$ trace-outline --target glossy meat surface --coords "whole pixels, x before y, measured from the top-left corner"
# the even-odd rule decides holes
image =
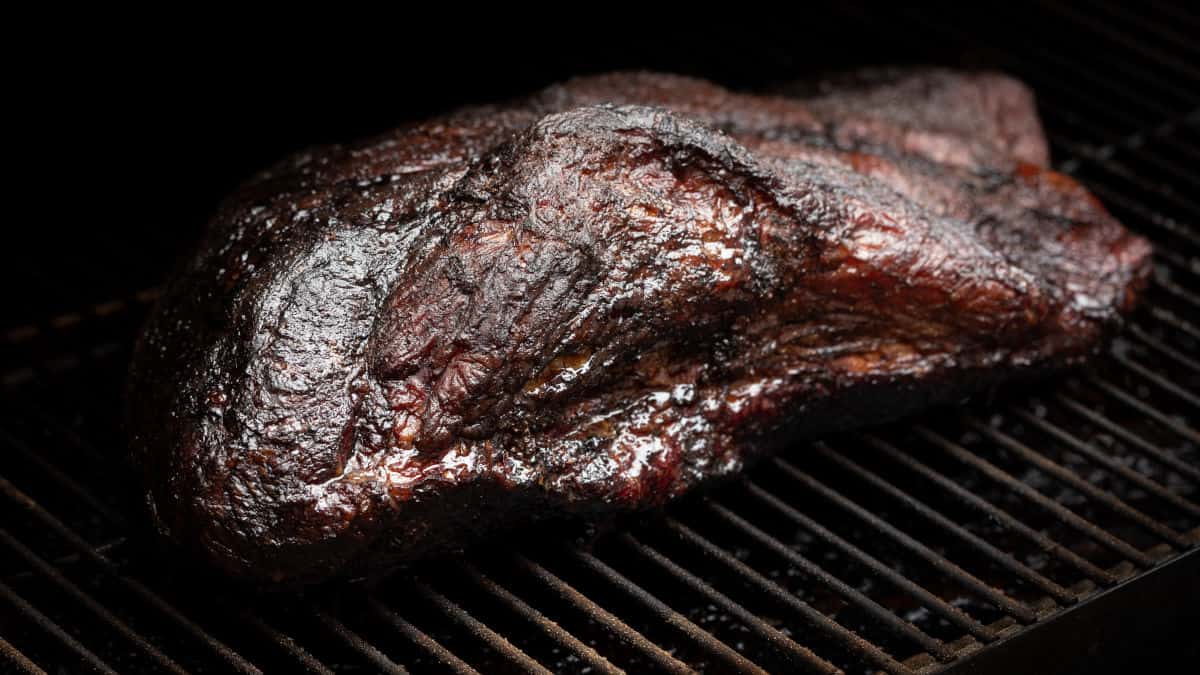
[[[289,159],[250,181],[223,205],[197,255],[174,279],[140,341],[129,385],[129,423],[156,522],[164,534],[234,575],[267,581],[304,581],[376,569],[468,544],[490,531],[533,527],[544,518],[650,508],[740,469],[787,438],[882,422],[1005,380],[1068,366],[1086,357],[1132,305],[1148,271],[1150,246],[1124,229],[1078,183],[1048,169],[1046,144],[1027,89],[995,74],[880,70],[801,87],[795,97],[740,95],[699,80],[656,74],[616,74],[577,79],[511,104],[466,109],[351,146],[318,149]]]

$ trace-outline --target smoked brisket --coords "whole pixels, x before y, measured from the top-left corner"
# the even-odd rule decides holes
[[[223,204],[197,254],[174,278],[139,343],[130,381],[128,422],[156,524],[165,535],[235,576],[268,581],[303,581],[377,569],[466,545],[490,531],[531,527],[551,516],[588,516],[650,508],[736,471],[789,439],[886,421],[1018,377],[1049,372],[1084,360],[1133,305],[1149,269],[1150,246],[1123,228],[1079,183],[1048,168],[1048,152],[1030,93],[1018,82],[996,74],[876,70],[800,87],[790,96],[741,95],[700,80],[657,74],[613,74],[573,80],[514,103],[465,109],[353,145],[322,148],[295,156],[252,179]]]

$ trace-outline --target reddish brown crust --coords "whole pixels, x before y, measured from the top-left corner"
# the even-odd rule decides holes
[[[512,105],[461,111],[351,147],[326,148],[287,161],[248,184],[224,205],[196,259],[176,278],[140,342],[130,384],[130,422],[157,521],[166,534],[235,575],[293,582],[388,565],[556,514],[609,512],[650,507],[738,469],[784,432],[809,434],[889,419],[1011,377],[1058,368],[1086,356],[1130,307],[1148,269],[1149,246],[1125,230],[1075,181],[1047,169],[1045,144],[1027,90],[1003,76],[891,71],[866,74],[801,99],[739,95],[701,81],[651,74],[610,75],[573,81]]]

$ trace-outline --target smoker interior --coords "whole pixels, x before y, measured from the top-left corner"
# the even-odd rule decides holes
[[[1173,6],[1059,5],[999,10],[976,32],[962,26],[948,10],[865,9],[848,2],[830,10],[829,20],[861,23],[865,39],[886,45],[950,44],[965,64],[998,67],[1027,81],[1036,91],[1058,169],[1082,180],[1126,224],[1156,243],[1155,275],[1140,310],[1092,367],[1041,384],[998,392],[891,426],[801,443],[741,479],[657,513],[628,518],[599,533],[572,524],[511,537],[458,559],[435,561],[380,581],[358,581],[280,595],[232,587],[156,546],[146,532],[131,469],[118,461],[125,443],[119,424],[122,380],[135,334],[156,294],[149,283],[118,289],[79,287],[5,317],[0,335],[0,495],[0,662],[18,672],[690,672],[1052,672],[1091,663],[1117,668],[1141,646],[1198,656],[1186,629],[1200,618],[1200,215],[1200,42],[1200,15]],[[158,268],[132,265],[129,278],[157,279]]]

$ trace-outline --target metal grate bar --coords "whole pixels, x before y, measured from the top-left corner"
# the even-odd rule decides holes
[[[1148,164],[1162,174],[1171,176],[1172,182],[1180,180],[1195,187],[1200,187],[1200,174],[1195,171],[1190,160],[1178,160],[1170,156],[1152,151],[1153,145],[1146,145],[1147,138],[1135,136],[1136,142],[1127,145],[1129,152],[1120,155],[1123,161],[1127,162],[1131,161]],[[1155,142],[1174,134],[1179,124],[1186,124],[1188,119],[1197,112],[1196,108],[1177,122],[1169,122],[1159,128],[1166,132],[1165,134],[1156,129],[1149,140]],[[1172,145],[1171,150],[1177,153],[1185,147]],[[1169,116],[1173,120],[1178,118],[1174,113]]]
[[[162,612],[170,617],[207,645],[238,670],[244,673],[255,673],[259,670],[222,642],[186,617],[163,598],[139,582],[120,573],[116,567],[103,553],[103,548],[90,546],[84,539],[26,495],[16,490],[16,496],[43,521],[69,542],[86,557],[94,561],[129,589]],[[72,435],[63,434],[79,448],[98,457],[103,455],[83,440]],[[265,629],[280,635],[278,631],[251,615],[242,615],[244,619],[260,630]],[[107,517],[116,526],[125,527],[125,520],[109,510],[97,510],[100,514]],[[90,503],[101,503],[86,489],[76,483],[78,494]],[[292,641],[281,644],[287,649],[289,644],[294,645],[302,654],[296,654],[302,661],[307,662],[304,657],[313,658]],[[51,477],[61,481],[71,481],[62,472],[51,472]],[[8,440],[14,438],[4,430],[0,430]],[[55,423],[43,415],[38,415],[50,423]],[[6,486],[15,488],[9,482]]]
[[[1138,188],[1154,194],[1157,198],[1165,200],[1192,216],[1200,215],[1200,205],[1174,191],[1168,186],[1148,180],[1116,159],[1075,146],[1071,148],[1073,152],[1086,159],[1091,163],[1102,168],[1112,175],[1127,181]],[[1126,196],[1122,201],[1131,202],[1138,201]],[[1156,210],[1144,207],[1147,212],[1158,213]],[[1094,181],[1089,181],[1090,188]],[[1168,218],[1160,214],[1160,218]]]
[[[720,504],[707,500],[705,504],[711,512],[799,569],[808,576],[833,590],[843,598],[895,632],[914,642],[939,660],[946,661],[953,659],[953,653],[940,641],[928,635],[912,624],[899,617],[861,592],[851,587],[787,545],[758,528]],[[759,573],[674,519],[666,518],[666,525],[679,535],[713,556],[726,563],[745,577],[755,578],[763,589],[774,598],[790,605],[798,603],[803,607],[792,607],[804,615],[811,606],[797,598],[780,585]]]
[[[1149,164],[1162,173],[1171,175],[1173,179],[1182,181],[1195,187],[1200,187],[1200,174],[1194,172],[1190,167],[1175,160],[1152,152],[1139,151],[1135,157],[1122,156],[1126,161],[1130,159]],[[1173,124],[1168,123],[1167,128],[1173,128]]]
[[[1181,178],[1190,183],[1200,183],[1200,176],[1171,159],[1159,156],[1144,145],[1146,136],[1165,136],[1176,129],[1178,124],[1187,118],[1188,114],[1175,111],[1156,128],[1131,134],[1117,142],[1100,145],[1093,142],[1075,142],[1053,133],[1049,134],[1050,141],[1070,151],[1076,164],[1087,163],[1104,169],[1109,176],[1121,179],[1128,184],[1172,203],[1183,210],[1195,213],[1200,206],[1175,190],[1174,186],[1149,180],[1126,164],[1123,158],[1129,156],[1115,151],[1119,147],[1127,151],[1137,148],[1134,159],[1152,164],[1177,179]],[[1157,213],[1140,200],[1130,197],[1125,197],[1128,201],[1142,205],[1142,210]],[[1144,129],[1146,124],[1130,121],[1128,127]]]
[[[878,666],[894,669],[898,664],[884,651],[797,597],[786,588],[762,574],[687,526],[672,518],[666,518],[665,525],[683,540],[738,574],[740,580],[752,582],[770,598],[788,607],[809,622],[833,637],[841,644],[855,652],[863,653]],[[953,659],[953,654],[946,646],[884,608],[860,592],[853,589],[801,555],[715,502],[706,501],[707,506],[721,518],[747,532],[754,539],[796,566],[808,576],[829,586],[852,604],[867,611],[870,616],[917,644],[940,660],[948,661]]]
[[[1176,112],[1175,108],[1144,96],[1131,96],[1129,88],[1122,85],[1111,78],[1098,75],[1093,69],[1080,67],[1068,59],[1058,55],[1054,50],[1035,44],[1028,44],[1025,50],[1017,51],[1001,46],[981,35],[975,35],[969,40],[972,44],[982,41],[990,47],[994,53],[1010,62],[1024,64],[1030,76],[1037,76],[1044,72],[1047,60],[1054,63],[1065,77],[1042,79],[1048,86],[1039,90],[1038,94],[1058,92],[1062,86],[1067,86],[1074,96],[1082,91],[1078,88],[1069,86],[1071,81],[1076,78],[1087,80],[1106,90],[1126,103],[1144,108],[1152,108],[1156,113],[1165,117]],[[941,32],[961,44],[968,44],[961,31],[936,22],[936,18],[928,15],[923,15],[918,19],[927,25],[939,27]],[[1031,52],[1037,56],[1036,60],[1024,58],[1023,54]],[[1095,109],[1096,97],[1083,96],[1091,101]],[[1060,99],[1066,102],[1071,99]]]
[[[992,441],[1044,472],[1084,494],[1109,509],[1180,548],[1186,548],[1191,543],[1177,532],[1148,516],[1143,512],[1131,506],[1112,493],[1096,486],[1072,472],[1035,451],[1027,445],[1008,435],[991,427],[972,417],[965,417],[964,420],[967,425],[985,435]]]
[[[1200,146],[1182,137],[1177,137],[1172,139],[1172,149],[1183,154],[1188,155],[1189,159],[1194,160],[1200,159]],[[1193,115],[1185,119],[1185,124],[1195,126],[1197,121],[1195,116]]]
[[[333,616],[318,609],[315,614],[316,618],[350,648],[359,653],[381,672],[389,673],[391,675],[407,675],[408,670],[393,661],[379,650]]]
[[[0,529],[0,540],[44,577],[105,623],[156,661],[163,669],[180,674],[187,673],[177,663],[81,589],[5,530]]]
[[[1075,437],[1053,423],[1014,406],[1010,408],[1015,415],[1027,423],[1037,428],[1109,470],[1190,515],[1200,517],[1200,506],[1133,469],[1115,460],[1110,456],[1096,449],[1089,444]]]
[[[5,478],[0,477],[0,491],[27,510],[126,588],[167,616],[208,646],[234,668],[243,673],[260,673],[259,669],[183,614],[159,595],[138,581],[123,574],[111,560],[98,551],[73,530],[31,498],[23,493]]]
[[[1066,4],[1054,3],[1041,3],[1046,8],[1064,16],[1075,23],[1084,25],[1094,32],[1104,36],[1111,41],[1118,43],[1131,50],[1142,54],[1149,59],[1159,64],[1165,64],[1170,66],[1180,73],[1194,80],[1200,78],[1200,70],[1196,69],[1192,64],[1185,62],[1162,50],[1148,45],[1144,42],[1132,40],[1125,34]]]
[[[93,510],[109,521],[124,529],[128,528],[127,523],[121,515],[111,509],[88,490],[48,461],[28,445],[4,429],[0,429],[0,439],[7,445],[15,449],[29,461],[85,503]]]
[[[1053,556],[1061,562],[1071,565],[1096,582],[1108,585],[1115,584],[1119,580],[1111,573],[1098,567],[1069,549],[1030,527],[1007,512],[992,504],[887,442],[872,434],[862,434],[861,438],[892,460],[929,480],[966,504],[980,511],[996,522],[1013,532],[1020,534],[1035,544],[1041,550]]]
[[[1088,137],[1106,139],[1116,138],[1117,134],[1100,129],[1091,120],[1097,110],[1120,118],[1125,125],[1134,129],[1144,127],[1145,122],[1111,106],[1103,105],[1093,96],[1073,86],[1068,78],[1045,78],[1044,63],[1035,64],[1008,50],[1001,50],[1002,55],[1011,62],[1024,64],[1029,67],[1024,74],[1048,84],[1039,94],[1065,92],[1066,96],[1058,96],[1058,105],[1045,112],[1064,119],[1069,125],[1082,128]],[[1200,206],[1161,185],[1149,182],[1119,162],[1079,144],[1051,136],[1052,140],[1075,154],[1101,166],[1146,190],[1152,191],[1194,213],[1200,213]],[[1131,209],[1143,214],[1153,214],[1149,219],[1160,225],[1172,221],[1141,204],[1134,204],[1130,198],[1096,186],[1089,182],[1089,187],[1109,201],[1128,204]],[[1073,76],[1094,79],[1115,90],[1129,102],[1139,105],[1146,105],[1144,97],[1132,98],[1105,78],[1096,77],[1088,68],[1072,68],[1056,57],[1052,58],[1071,70]],[[956,41],[966,43],[960,32],[937,23],[928,16],[915,17],[904,14],[906,20],[934,29]],[[1139,156],[1162,165],[1174,163],[1157,156],[1147,148],[1139,147]],[[1068,113],[1080,99],[1091,100],[1090,105],[1085,106],[1088,116]],[[1195,244],[1200,245],[1200,240],[1194,235],[1172,227],[1172,232],[1186,237]],[[1197,183],[1200,179],[1179,166],[1182,175]],[[1159,105],[1153,106],[1167,117],[1176,112]],[[1121,139],[1121,144],[1126,145],[1138,136],[1134,134]]]
[[[1158,246],[1154,252],[1155,259],[1169,268],[1172,275],[1179,274],[1195,279],[1200,279],[1200,259],[1196,261],[1176,251],[1163,247],[1162,242],[1158,242]]]
[[[1106,58],[1107,53],[1093,50],[1092,55],[1105,63],[1104,69],[1084,64],[1077,64],[1059,59],[1070,74],[1070,78],[1087,77],[1091,71],[1122,72],[1137,81],[1143,90],[1147,85],[1181,100],[1194,101],[1196,96],[1192,90],[1182,89],[1175,83],[1159,77],[1157,73],[1135,64],[1127,59],[1115,58]],[[985,36],[973,35],[969,38],[964,36],[959,28],[947,28],[941,27],[942,36],[951,41],[973,48]],[[893,15],[919,28],[938,28],[938,24],[930,23],[931,18],[928,13],[912,16],[902,13]],[[1013,53],[1013,48],[1001,47],[992,42],[991,51],[1010,62],[1020,58]],[[1043,71],[1045,66],[1040,62],[1026,61],[1030,68],[1030,74],[1037,74]],[[1054,90],[1063,83],[1064,79],[1057,78],[1046,81],[1046,90]],[[873,6],[871,10],[858,12],[857,18],[861,20],[867,17],[875,18],[877,13]],[[1128,91],[1118,90],[1117,94],[1129,101]],[[861,22],[869,25],[873,22]]]
[[[1186,425],[1176,420],[1155,408],[1139,400],[1113,385],[1099,376],[1093,375],[1087,379],[1107,394],[1157,421],[1174,431],[1187,440],[1200,444],[1200,433]]]
[[[1059,119],[1083,133],[1075,136],[1088,139],[1088,145],[1098,142],[1108,146],[1129,145],[1132,131],[1145,127],[1148,120],[1112,106],[1093,108],[1097,102],[1094,95],[1078,87],[1072,86],[1069,79],[1048,77],[1030,63],[1009,55],[1008,60],[1015,65],[1025,62],[1026,66],[1020,70],[1028,79],[1039,81],[1047,86],[1038,88],[1040,98],[1054,97],[1056,104],[1045,110],[1046,117]],[[1047,133],[1047,138],[1050,142],[1061,146],[1073,155],[1090,154],[1085,146],[1059,135]],[[1096,121],[1096,115],[1084,113],[1094,109],[1099,110],[1109,118],[1109,123],[1102,125]],[[1080,99],[1091,102],[1091,106],[1075,107]]]
[[[1130,128],[1137,128],[1144,125],[1144,121],[1111,106],[1100,106],[1093,96],[1083,89],[1072,84],[1075,77],[1088,77],[1087,70],[1074,67],[1070,62],[1062,59],[1055,59],[1063,70],[1071,72],[1074,78],[1065,78],[1046,77],[1045,72],[1046,63],[1029,61],[1011,50],[1004,50],[991,43],[990,49],[1011,64],[1025,66],[1020,69],[1023,75],[1040,81],[1048,86],[1038,89],[1039,96],[1046,94],[1055,95],[1057,105],[1044,111],[1053,116],[1060,117],[1073,126],[1083,128],[1088,136],[1112,140],[1120,137],[1119,133],[1100,129],[1091,120],[1094,116],[1087,117],[1077,114],[1080,109],[1073,105],[1076,100],[1091,100],[1092,104],[1084,109],[1097,110],[1114,118],[1119,118],[1124,125]],[[974,45],[982,36],[974,36],[969,40],[957,29],[939,22],[927,13],[916,15],[906,12],[898,16],[918,28],[928,29],[956,43]],[[1127,92],[1117,91],[1118,96],[1127,97]],[[1164,107],[1160,104],[1154,107],[1160,109]],[[1144,105],[1140,100],[1137,105]]]
[[[115,671],[96,655],[59,626],[55,622],[38,610],[4,583],[0,581],[0,593],[6,600],[45,632],[54,637],[89,664],[91,669],[107,675],[117,675]]]
[[[781,654],[785,655],[793,665],[803,664],[816,671],[826,673],[838,672],[836,668],[807,648],[803,647],[744,607],[648,545],[644,544],[627,532],[618,537],[644,559],[648,560],[675,577],[691,590],[739,620]],[[898,673],[908,672],[884,653],[877,652],[882,658],[877,662],[889,672]]]
[[[1004,485],[1052,514],[1061,522],[1070,526],[1112,550],[1146,568],[1154,566],[1155,561],[1126,542],[1099,527],[1017,479],[1010,474],[955,443],[920,425],[913,427],[917,433],[937,447],[961,462],[974,468],[997,483]]]
[[[1200,373],[1200,362],[1183,354],[1177,350],[1167,345],[1151,335],[1141,327],[1132,323],[1128,328],[1129,333],[1133,335],[1142,343],[1154,351],[1173,360],[1196,373]]]
[[[1194,26],[1200,26],[1200,18],[1182,9],[1175,4],[1156,1],[1150,2],[1158,11],[1162,12],[1175,20],[1190,24]]]
[[[1130,11],[1120,3],[1102,3],[1098,5],[1104,11],[1115,14],[1120,22],[1133,22],[1154,35],[1156,39],[1165,39],[1175,45],[1179,49],[1200,54],[1200,50],[1190,38],[1175,30],[1172,24],[1153,21],[1139,13]]]
[[[47,561],[54,566],[61,569],[79,562],[86,557],[78,553],[68,553],[51,559]],[[95,546],[96,551],[103,553],[123,544],[128,540],[124,537],[117,538]],[[34,576],[33,572],[26,570],[9,575],[7,578],[11,580],[24,579]]]
[[[565,649],[574,653],[591,668],[598,672],[614,675],[625,672],[615,666],[593,649],[495,581],[473,567],[463,565],[463,571],[475,583],[539,629]]]
[[[243,612],[239,618],[258,631],[274,644],[290,654],[294,658],[309,672],[321,675],[334,675],[334,671],[317,659],[290,636],[276,629],[249,612]]]
[[[822,442],[814,445],[817,452],[883,493],[889,495],[907,508],[919,514],[945,531],[951,533],[993,562],[1008,570],[1065,605],[1076,602],[1076,595],[981,538],[847,457],[832,450]]]
[[[649,610],[658,618],[734,668],[742,672],[765,673],[763,669],[723,642],[702,629],[690,620],[590,553],[580,550],[570,550],[571,555],[583,565],[609,583],[637,601]]]
[[[937,570],[977,593],[1002,610],[1026,624],[1036,622],[1038,616],[1032,609],[1010,598],[998,589],[984,582],[924,544],[827,486],[782,458],[775,458],[773,463],[791,478],[803,484],[807,489],[856,517],[876,530],[885,534],[907,551],[927,562]]]
[[[1126,442],[1136,447],[1162,464],[1189,478],[1193,483],[1200,482],[1200,468],[1193,466],[1170,454],[1146,440],[1108,419],[1104,416],[1072,399],[1060,391],[1056,396],[1057,401],[1076,414],[1085,418]]]
[[[1082,130],[1085,136],[1116,144],[1127,144],[1131,138],[1124,131],[1144,127],[1147,120],[1132,115],[1121,109],[1106,105],[1085,89],[1074,85],[1074,80],[1080,78],[1093,80],[1134,106],[1154,108],[1155,114],[1165,117],[1177,112],[1161,103],[1131,98],[1124,89],[1093,75],[1089,69],[1077,67],[1068,61],[1055,56],[1049,60],[1057,62],[1059,68],[1071,75],[1060,77],[1047,76],[1045,63],[1031,61],[1008,49],[1002,49],[991,43],[990,49],[1011,65],[1017,66],[1025,78],[1046,85],[1037,89],[1039,98],[1053,96],[1056,105],[1042,110],[1044,114],[1061,119],[1068,125]],[[938,22],[926,13],[918,16],[903,12],[899,17],[920,28],[931,29],[943,37],[960,44],[975,46],[982,36],[974,36],[969,40],[957,29]],[[1125,129],[1117,130],[1101,128],[1093,121],[1097,112],[1104,114],[1124,125]],[[1081,100],[1091,102],[1080,109],[1077,104]],[[1049,50],[1041,49],[1044,55],[1053,54]]]
[[[1193,339],[1200,340],[1200,329],[1188,321],[1181,318],[1171,311],[1148,301],[1143,301],[1143,304],[1153,317],[1179,331],[1186,334]]]
[[[1128,59],[1120,58],[1110,58],[1103,50],[1093,50],[1092,55],[1098,57],[1105,67],[1097,70],[1104,72],[1115,72],[1119,71],[1136,80],[1139,85],[1138,89],[1143,91],[1149,86],[1176,99],[1187,102],[1195,102],[1197,98],[1194,92],[1162,78],[1153,70],[1140,66]],[[1079,72],[1090,69],[1095,67],[1081,62],[1071,73],[1077,77]],[[1058,85],[1057,80],[1048,84],[1047,88]]]
[[[1200,236],[1180,226],[1176,220],[1148,207],[1140,201],[1132,198],[1127,195],[1116,191],[1097,181],[1089,180],[1087,184],[1087,189],[1102,198],[1106,205],[1115,205],[1137,217],[1140,221],[1153,226],[1157,229],[1171,236],[1177,237],[1195,246],[1200,246]]]
[[[1133,80],[1138,85],[1130,88],[1143,91],[1149,88],[1155,89],[1160,93],[1182,102],[1195,102],[1197,97],[1194,92],[1180,85],[1176,77],[1161,77],[1158,64],[1142,65],[1131,59],[1114,54],[1110,54],[1108,50],[1090,50],[1089,54],[1095,61],[1089,63],[1077,58],[1078,66],[1075,73],[1088,69],[1094,69],[1100,72],[1121,73],[1127,78],[1125,84]]]
[[[505,638],[464,610],[451,600],[429,586],[418,583],[415,586],[417,593],[494,650],[504,656],[527,672],[542,675],[554,675],[550,671],[515,646]]]
[[[61,420],[50,415],[38,408],[22,405],[22,401],[14,401],[15,411],[18,417],[36,418],[45,430],[52,430],[58,438],[66,441],[77,449],[86,454],[93,460],[100,462],[113,459],[111,451],[107,452],[101,450],[72,431]],[[124,518],[121,514],[117,514],[113,524],[124,524]],[[13,434],[9,431],[0,429],[7,438],[14,438]],[[95,499],[94,495],[89,493],[89,497]],[[30,452],[37,452],[29,448]]]
[[[1178,108],[1161,101],[1144,96],[1131,96],[1128,88],[1089,69],[1076,67],[1069,59],[1061,57],[1052,50],[1039,46],[1032,46],[1032,50],[1036,53],[1037,62],[1022,58],[1019,52],[997,50],[998,53],[1009,60],[1024,63],[1028,68],[1027,72],[1036,74],[1045,68],[1044,60],[1055,64],[1061,72],[1070,74],[1053,80],[1053,88],[1039,88],[1038,92],[1039,96],[1049,91],[1056,92],[1059,85],[1069,82],[1069,78],[1079,77],[1093,83],[1126,103],[1149,110],[1163,120],[1178,113]],[[1074,93],[1080,92],[1080,88],[1070,87]],[[1084,96],[1094,103],[1097,98]]]
[[[46,672],[39,667],[14,646],[2,637],[0,637],[0,655],[21,671],[29,675],[46,675]]]
[[[1096,69],[1102,72],[1121,72],[1125,74],[1140,86],[1132,88],[1142,90],[1149,86],[1155,87],[1161,92],[1169,92],[1171,96],[1184,101],[1196,101],[1195,92],[1180,86],[1176,81],[1162,78],[1156,70],[1139,65],[1131,59],[1124,58],[1108,50],[1093,49],[1088,52],[1091,57],[1098,59],[1106,68]],[[1076,76],[1084,70],[1095,69],[1095,66],[1080,61],[1072,73]],[[1056,44],[1060,41],[1055,39]]]
[[[817,538],[863,565],[879,576],[924,604],[943,618],[984,642],[995,640],[995,633],[965,613],[919,585],[896,572],[873,556],[818,523],[814,520],[751,481],[746,480],[742,483],[750,494],[809,531]]]
[[[1142,123],[1126,115],[1119,115],[1122,119],[1118,126],[1114,127],[1111,123],[1104,126],[1097,122],[1094,115],[1088,115],[1064,105],[1059,100],[1055,105],[1045,109],[1044,117],[1049,123],[1050,128],[1072,129],[1071,137],[1077,139],[1087,139],[1088,144],[1097,143],[1111,147],[1128,143],[1128,130],[1139,128]],[[1079,146],[1063,135],[1047,132],[1046,137],[1052,149],[1060,147],[1072,156]],[[1073,157],[1059,162],[1059,166],[1068,167],[1070,160],[1081,161]],[[1050,85],[1038,90],[1047,91]]]
[[[1079,159],[1095,160],[1100,154],[1091,150],[1092,146],[1113,147],[1120,146],[1129,147],[1137,136],[1138,130],[1174,116],[1178,110],[1163,117],[1148,118],[1135,115],[1122,108],[1097,106],[1100,102],[1095,95],[1078,87],[1070,86],[1068,78],[1048,77],[1029,62],[1009,56],[1009,61],[1015,64],[1025,62],[1027,70],[1021,69],[1027,78],[1045,85],[1038,87],[1039,98],[1054,98],[1054,105],[1045,112],[1050,117],[1056,117],[1068,121],[1070,125],[1083,131],[1086,142],[1073,142],[1060,135],[1047,132],[1048,140],[1066,149]],[[1108,117],[1109,123],[1102,125],[1096,121],[1096,110]]]
[[[398,614],[374,598],[367,598],[367,604],[376,615],[391,625],[405,637],[434,657],[440,663],[458,675],[479,675],[475,669],[424,632]]]
[[[1010,50],[1002,50],[993,43],[991,45],[998,55],[1014,63],[1022,63],[1028,68],[1024,72],[1036,75],[1044,71],[1046,61],[1053,63],[1061,72],[1070,74],[1051,80],[1042,80],[1053,86],[1039,89],[1038,94],[1059,92],[1058,86],[1069,84],[1071,78],[1077,77],[1088,81],[1106,90],[1113,96],[1120,98],[1123,102],[1149,110],[1164,119],[1175,115],[1178,111],[1174,106],[1143,96],[1131,96],[1128,88],[1087,68],[1077,68],[1070,60],[1060,56],[1050,49],[1036,45],[1030,45],[1030,50],[1036,54],[1037,62],[1024,58],[1021,53]],[[1084,93],[1083,97],[1095,104],[1096,97],[1087,95],[1078,87],[1070,86],[1066,91],[1071,91],[1073,95]]]
[[[94,459],[101,462],[111,459],[112,454],[101,450],[89,442],[80,437],[59,421],[39,409],[34,409],[31,413],[43,422],[46,427],[54,430],[57,435],[81,451],[88,454]]]
[[[1200,399],[1194,395],[1169,381],[1160,375],[1131,360],[1125,356],[1115,352],[1111,355],[1115,361],[1128,370],[1136,374],[1145,380],[1152,383],[1164,391],[1172,394],[1196,408],[1200,410]]]
[[[1184,240],[1192,246],[1200,246],[1200,235],[1176,218],[1149,206],[1142,200],[1123,190],[1118,190],[1090,175],[1085,181],[1089,190],[1102,197],[1108,205],[1114,204],[1162,231]],[[1112,176],[1123,179],[1145,191],[1155,193],[1156,198],[1174,202],[1177,207],[1184,211],[1196,212],[1197,206],[1158,184],[1149,182],[1142,178],[1138,174],[1112,159],[1106,159],[1100,151],[1090,151],[1085,148],[1076,148],[1075,151],[1082,157],[1105,170]]]
[[[1091,94],[1073,85],[1073,80],[1079,77],[1090,79],[1124,99],[1126,103],[1143,108],[1152,108],[1155,118],[1168,119],[1177,114],[1177,110],[1142,96],[1130,97],[1125,89],[1116,85],[1107,78],[1096,76],[1091,69],[1074,67],[1051,52],[1034,47],[1043,58],[1036,63],[1009,51],[992,47],[1012,64],[1024,64],[1023,75],[1047,84],[1039,90],[1039,96],[1054,95],[1056,105],[1044,111],[1050,116],[1060,118],[1069,126],[1080,129],[1086,138],[1107,140],[1112,145],[1133,146],[1137,144],[1140,158],[1200,185],[1200,177],[1167,158],[1161,157],[1143,145],[1141,133],[1127,134],[1126,129],[1144,128],[1146,121],[1104,103]],[[1117,162],[1084,146],[1053,136],[1051,140],[1075,155],[1099,164],[1146,189],[1160,194],[1173,201],[1186,201],[1180,196],[1146,181]],[[936,23],[928,16],[915,17],[904,16],[908,20],[932,28],[958,42],[966,43],[960,32]],[[1093,120],[1097,111],[1119,120],[1123,127],[1121,131],[1109,131],[1097,126]],[[1046,77],[1044,62],[1047,58],[1070,72],[1070,77]],[[1150,133],[1163,136],[1174,124],[1166,122]],[[1130,201],[1120,195],[1104,190],[1109,201]],[[1081,109],[1076,106],[1079,100],[1091,101]],[[1145,206],[1137,206],[1138,211],[1150,211]],[[1083,110],[1087,113],[1076,113],[1071,110]],[[1200,241],[1189,235],[1193,243]]]
[[[560,598],[570,604],[624,643],[636,649],[662,670],[680,675],[694,672],[691,668],[629,626],[622,620],[606,610],[537,563],[519,554],[514,554],[516,564],[551,590]]]
[[[1187,290],[1161,275],[1155,275],[1155,281],[1156,285],[1166,291],[1171,295],[1180,300],[1188,304],[1192,305],[1194,309],[1200,310],[1200,296],[1192,292]]]

